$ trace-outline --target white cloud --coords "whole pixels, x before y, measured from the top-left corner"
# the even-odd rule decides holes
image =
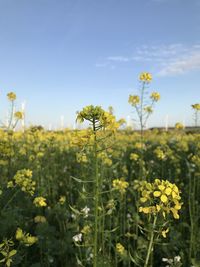
[[[177,58],[161,69],[157,74],[158,76],[162,76],[177,75],[186,73],[192,71],[196,70],[200,70],[200,51],[196,51],[191,54],[183,56],[184,57]]]
[[[178,43],[166,45],[148,45],[150,46],[145,45],[135,48],[131,56],[110,56],[105,59],[103,63],[95,65],[98,67],[108,67],[111,65],[116,67],[118,63],[119,64],[127,64],[132,62],[136,62],[147,65],[154,68],[156,75],[160,76],[179,75],[188,72],[198,70],[200,69],[200,44],[198,43],[191,45],[186,45]]]
[[[112,57],[108,57],[107,60],[110,61],[126,62],[127,62],[131,60],[132,59],[122,56],[114,56]]]

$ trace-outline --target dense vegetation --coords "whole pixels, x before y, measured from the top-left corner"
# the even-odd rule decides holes
[[[94,234],[94,224],[93,220],[94,208],[92,196],[93,184],[86,181],[92,181],[94,177],[94,155],[88,142],[89,134],[87,130],[78,131],[50,132],[35,129],[31,129],[24,132],[0,132],[0,150],[1,158],[0,163],[1,191],[0,202],[1,208],[0,233],[2,258],[13,259],[12,266],[82,266],[91,266],[93,251],[91,247]],[[167,266],[161,258],[173,258],[180,255],[184,266],[198,266],[200,246],[199,225],[200,208],[199,204],[200,174],[200,134],[185,134],[181,131],[160,134],[156,131],[144,133],[145,139],[142,149],[140,143],[140,134],[127,131],[117,131],[114,138],[107,137],[106,141],[99,145],[103,147],[98,154],[98,172],[101,177],[101,196],[98,209],[103,209],[103,222],[101,219],[101,234],[100,241],[101,246],[99,266],[134,266],[133,260],[144,266],[140,259],[147,253],[149,221],[146,217],[151,215],[138,212],[138,192],[135,188],[135,181],[139,179],[141,170],[147,182],[152,182],[157,178],[167,180],[177,185],[181,192],[181,200],[183,204],[179,213],[180,219],[169,217],[164,222],[170,230],[164,237],[161,233],[155,242],[152,257],[153,266]],[[39,197],[43,197],[37,204],[33,201]],[[14,256],[9,256],[10,251],[16,252]],[[25,238],[28,233],[32,239]],[[162,215],[159,219],[163,225]],[[142,151],[142,161],[139,159]],[[23,231],[20,236],[19,228]],[[123,183],[116,183],[117,179]]]

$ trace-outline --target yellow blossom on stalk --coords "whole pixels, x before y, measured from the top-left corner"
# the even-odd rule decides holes
[[[30,246],[37,242],[38,240],[38,238],[34,236],[33,236],[28,233],[22,232],[24,231],[20,228],[17,228],[15,236],[16,240],[17,240],[26,246]]]
[[[95,106],[91,105],[83,108],[83,110],[77,113],[77,119],[75,119],[81,123],[85,121],[86,120],[92,123],[95,123],[96,125],[96,130],[98,130],[102,128],[109,130],[114,131],[119,127],[119,123],[116,122],[115,116],[108,112],[104,111],[101,107],[102,106]]]
[[[78,163],[87,163],[88,161],[87,155],[84,153],[77,153],[76,155],[76,159]]]
[[[151,96],[150,97],[152,100],[156,102],[160,100],[160,94],[157,92],[152,92]]]
[[[135,182],[134,188],[138,191],[140,192],[140,201],[141,205],[139,208],[139,212],[143,212],[145,214],[156,214],[161,213],[164,218],[171,213],[172,215],[175,219],[179,219],[179,215],[178,213],[181,208],[182,204],[180,201],[181,199],[179,190],[177,186],[167,181],[156,179],[153,183],[149,183],[146,181],[135,181],[134,184]]]
[[[38,216],[35,217],[34,220],[35,223],[45,223],[47,221],[45,217],[43,216],[38,215]]]
[[[169,232],[169,228],[167,228],[167,229],[162,231],[161,233],[164,238],[166,238],[166,234]]]
[[[193,104],[192,107],[194,110],[199,111],[200,111],[200,103],[195,103],[197,104]]]
[[[8,100],[12,101],[16,100],[16,94],[13,92],[11,92],[7,94]]]
[[[145,108],[144,106],[144,111],[145,111],[150,114],[151,112],[152,114],[153,110],[151,106],[146,106]]]
[[[89,225],[85,225],[81,231],[81,233],[85,234],[89,234],[91,231],[91,227]]]
[[[17,228],[16,235],[15,233],[15,238],[18,240],[22,240],[24,236],[23,232],[21,228]]]
[[[113,180],[112,184],[114,189],[119,190],[121,194],[124,194],[125,193],[127,188],[129,185],[129,183],[125,181],[124,180],[122,177],[121,179],[117,179]]]
[[[129,101],[128,99],[129,104],[132,104],[130,105],[135,106],[140,103],[140,97],[137,95],[129,95]]]
[[[60,196],[59,202],[62,206],[66,201],[66,196]]]
[[[124,255],[126,251],[124,247],[121,243],[117,243],[116,245],[116,249],[117,253],[121,254],[119,255]]]
[[[23,118],[23,112],[17,111],[16,113],[15,111],[14,117],[18,120],[24,119]]]
[[[16,185],[18,185],[21,189],[22,191],[27,193],[31,195],[33,195],[35,191],[36,182],[32,180],[32,171],[28,169],[18,170],[17,172],[13,179]],[[11,187],[15,185],[10,182],[12,181],[8,182],[7,187]]]
[[[139,155],[135,153],[131,153],[130,156],[130,160],[138,161],[137,160],[139,159]]]
[[[180,130],[184,129],[184,125],[182,123],[178,122],[175,124],[175,129]]]
[[[7,184],[7,188],[13,188],[14,186],[14,185],[13,181],[9,181]]]
[[[43,207],[47,206],[46,199],[47,198],[41,197],[36,197],[33,202],[36,207]]]
[[[139,77],[140,81],[148,83],[151,82],[152,79],[152,75],[151,74],[147,72],[142,72],[144,73],[141,73]]]
[[[158,159],[162,160],[166,159],[166,156],[163,150],[159,147],[157,147],[154,151],[155,154]]]

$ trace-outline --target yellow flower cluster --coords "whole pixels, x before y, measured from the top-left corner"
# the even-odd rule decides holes
[[[43,207],[47,206],[46,199],[47,198],[41,197],[36,197],[33,202],[36,207]]]
[[[195,103],[197,104],[193,104],[192,107],[194,110],[199,111],[200,111],[200,103]]]
[[[151,74],[147,72],[142,72],[144,73],[141,73],[139,77],[140,81],[146,82],[147,83],[151,82],[152,78],[152,75]]]
[[[108,112],[104,111],[104,112],[100,118],[99,120],[100,122],[100,126],[101,126],[107,130],[116,131],[119,127],[120,125],[116,120],[115,116],[111,114]]]
[[[117,253],[121,254],[119,255],[124,255],[126,251],[124,247],[121,243],[117,243],[116,245],[116,249]]]
[[[78,112],[76,120],[82,123],[85,120],[89,121],[89,122],[97,124],[98,122],[98,127],[97,125],[96,130],[98,130],[102,128],[106,128],[108,130],[115,130],[119,127],[119,123],[116,122],[115,116],[114,116],[108,112],[104,111],[101,107],[102,106],[95,106],[92,105],[84,107],[82,111]]]
[[[130,160],[137,161],[139,159],[139,155],[135,153],[131,153],[130,156]]]
[[[145,108],[144,106],[144,111],[145,111],[150,114],[150,113],[154,113],[153,112],[152,106],[146,106]]]
[[[150,97],[152,100],[156,102],[160,100],[160,94],[157,92],[152,92],[151,96]]]
[[[17,228],[16,235],[15,233],[15,238],[26,246],[30,246],[37,242],[38,240],[38,238],[29,234],[30,233],[24,233],[22,229],[21,228]]]
[[[102,153],[101,151],[98,155],[98,158],[101,159],[102,163],[107,166],[111,166],[112,164],[112,160],[104,150]]]
[[[184,125],[182,123],[178,122],[175,124],[175,129],[180,130],[184,129]]]
[[[81,233],[82,233],[86,235],[90,233],[91,231],[91,227],[89,225],[85,225],[81,231]]]
[[[45,217],[43,216],[38,215],[34,218],[34,222],[37,223],[45,223],[47,221]]]
[[[77,153],[76,155],[76,159],[78,163],[87,163],[88,161],[87,155],[85,153],[81,152],[82,153]]]
[[[92,131],[87,129],[87,130],[76,131],[74,132],[70,141],[71,145],[74,146],[79,146],[81,147],[89,144],[93,141],[94,137],[92,133]]]
[[[92,120],[99,121],[104,112],[104,110],[99,106],[95,106],[91,105],[89,106],[84,107],[82,111],[78,112],[77,117],[77,119],[76,120],[80,122],[84,122],[84,120],[86,120],[92,122],[94,121]]]
[[[23,118],[23,114],[24,116],[23,112],[18,111],[14,113],[14,117],[18,120],[24,119]]]
[[[123,180],[125,179],[122,178],[120,179],[114,179],[112,183],[114,189],[119,190],[121,194],[124,194],[125,193],[127,188],[129,185],[129,183]]]
[[[157,147],[154,151],[154,153],[158,159],[162,160],[166,159],[166,156],[163,150],[159,147]]]
[[[60,196],[59,201],[59,202],[62,206],[66,201],[66,196]]]
[[[7,94],[8,100],[12,101],[16,100],[16,94],[13,92],[11,92]]]
[[[14,179],[15,184],[19,186],[23,192],[25,192],[31,195],[34,195],[36,182],[32,180],[32,171],[27,169],[23,169],[18,171],[17,172],[13,179]],[[12,181],[10,181],[9,183],[8,181],[7,187],[13,187],[14,185]]]
[[[133,106],[135,106],[140,103],[140,97],[137,95],[129,95],[129,98],[128,103],[132,105]]]
[[[181,200],[180,193],[178,187],[174,184],[173,184],[166,180],[167,181],[156,179],[153,183],[149,183],[146,181],[135,181],[135,185],[134,188],[138,190],[141,195],[140,199],[140,203],[143,205],[139,207],[139,212],[142,212],[146,214],[157,214],[161,212],[164,218],[166,217],[166,214],[170,214],[170,211],[175,219],[179,219],[179,215],[178,212],[181,208],[182,204],[180,201]]]

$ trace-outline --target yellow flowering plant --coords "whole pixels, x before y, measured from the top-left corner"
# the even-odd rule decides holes
[[[175,219],[179,219],[179,213],[181,209],[183,203],[181,201],[180,191],[176,185],[166,180],[155,179],[152,183],[146,181],[142,181],[134,180],[134,189],[138,191],[140,197],[139,200],[139,212],[143,214],[148,217],[148,223],[152,224],[151,230],[147,232],[149,236],[149,241],[148,248],[145,261],[144,262],[144,267],[148,267],[150,256],[151,255],[155,239],[158,239],[159,236],[166,238],[169,231],[169,227],[167,227],[168,222],[171,217]]]
[[[160,100],[160,94],[157,92],[152,92],[149,98],[149,99],[151,103],[148,106],[146,98],[147,91],[147,87],[152,80],[152,75],[149,73],[145,72],[140,74],[139,79],[141,83],[141,87],[139,91],[139,95],[129,95],[129,99],[128,101],[134,108],[137,114],[139,121],[141,131],[143,134],[143,131],[146,126],[147,121],[150,115],[153,111],[154,104]]]
[[[6,122],[1,125],[1,128],[8,131],[9,130],[14,130],[16,127],[20,119],[21,121],[24,117],[24,113],[20,111],[16,111],[15,113],[15,101],[17,97],[15,93],[14,92],[10,92],[7,94],[7,98],[9,102],[10,101],[11,108],[10,109],[9,115]]]

